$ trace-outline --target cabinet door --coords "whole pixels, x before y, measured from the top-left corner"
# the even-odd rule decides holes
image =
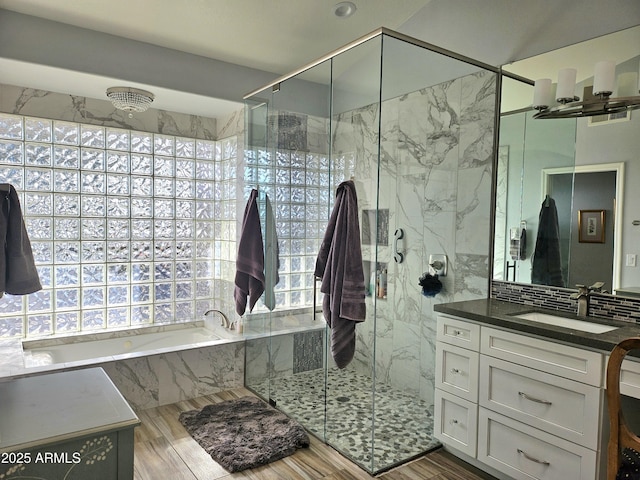
[[[592,385],[598,387],[602,386],[603,355],[600,353],[507,331],[487,327],[483,327],[481,334],[481,353],[563,377]]]
[[[436,387],[475,403],[477,403],[478,393],[478,384],[479,354],[475,352],[441,342],[437,342],[436,349]]]
[[[438,314],[437,321],[437,340],[471,350],[478,351],[480,342],[480,325],[464,320],[442,314]]]
[[[594,480],[596,473],[596,452],[524,424],[481,407],[479,411],[478,442],[478,460],[504,473],[517,480]]]
[[[434,416],[434,436],[444,443],[472,457],[476,457],[477,417],[477,405],[449,393],[436,389],[435,393]]]
[[[588,385],[517,365],[495,358],[481,355],[480,364],[480,377],[487,380],[480,383],[479,403],[483,406],[545,431],[595,450],[598,445],[601,389]]]

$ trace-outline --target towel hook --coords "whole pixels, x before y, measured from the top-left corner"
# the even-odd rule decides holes
[[[404,237],[404,232],[402,228],[400,228],[395,230],[394,237],[394,259],[396,263],[402,263],[404,259],[404,255],[399,251],[398,246],[398,241]]]

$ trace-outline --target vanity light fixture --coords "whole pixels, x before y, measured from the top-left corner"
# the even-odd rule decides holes
[[[333,8],[334,15],[340,18],[347,18],[351,16],[355,13],[357,9],[356,5],[352,2],[348,1],[338,2]]]
[[[618,76],[617,83],[617,97],[612,97],[616,85],[615,70],[615,63],[611,61],[602,61],[595,64],[594,80],[591,94],[587,86],[582,102],[574,93],[576,78],[576,70],[572,68],[566,68],[559,71],[555,95],[553,93],[553,87],[551,79],[540,79],[535,81],[534,91],[533,108],[539,111],[532,118],[541,119],[576,118],[617,113],[640,108],[640,86],[638,82],[639,73],[624,73]],[[552,107],[554,95],[558,104]]]
[[[107,89],[106,94],[116,109],[122,110],[128,112],[130,119],[133,115],[133,112],[141,113],[147,110],[153,101],[155,97],[152,93],[144,90],[130,87],[112,87]]]

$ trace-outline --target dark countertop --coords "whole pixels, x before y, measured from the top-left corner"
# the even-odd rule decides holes
[[[440,304],[433,306],[436,312],[443,313],[493,326],[504,328],[582,347],[610,352],[617,343],[629,337],[640,336],[640,325],[635,323],[592,317],[579,317],[566,312],[513,303],[492,299],[474,300]],[[513,316],[534,311],[569,318],[589,321],[594,323],[620,327],[611,331],[598,334],[516,318]],[[640,357],[640,351],[635,351],[628,355]]]

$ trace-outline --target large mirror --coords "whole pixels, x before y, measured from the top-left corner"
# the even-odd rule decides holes
[[[640,295],[640,212],[637,208],[640,204],[640,109],[619,114],[579,118],[533,119],[533,85],[504,76],[498,158],[493,278],[498,280],[573,288],[578,284],[590,285],[604,281],[604,290],[621,295]],[[504,70],[527,79],[550,78],[555,84],[560,69],[570,66],[577,69],[576,95],[583,97],[583,91],[593,85],[594,65],[601,60],[615,60],[616,90],[613,97],[628,96],[626,89],[631,85],[633,95],[638,95],[638,76],[640,68],[640,26],[505,66]]]

